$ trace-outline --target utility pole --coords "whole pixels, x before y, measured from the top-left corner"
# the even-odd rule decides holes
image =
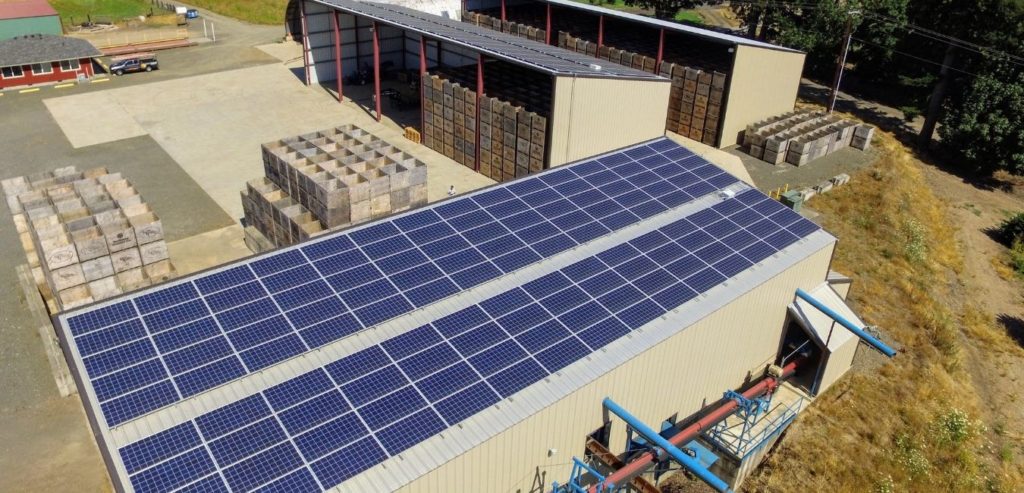
[[[851,41],[852,33],[852,16],[860,13],[860,11],[847,11],[843,37],[841,43],[833,82],[828,101],[828,112],[832,113],[834,109]]]

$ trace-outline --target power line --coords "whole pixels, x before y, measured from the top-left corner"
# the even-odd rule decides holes
[[[901,55],[923,62],[942,67],[943,63],[921,57],[891,48],[859,38],[850,36],[852,39],[860,43],[870,45],[888,50]],[[999,81],[990,76],[971,72],[956,68],[951,66],[946,66],[947,69],[967,75],[979,78],[983,78],[995,81]]]
[[[905,30],[910,34],[914,34],[963,49],[985,55],[996,56],[1005,58],[1012,63],[1020,65],[1024,65],[1024,57],[1017,56],[994,48],[985,46],[928,29],[874,12],[869,11],[865,14],[878,20],[889,22]]]

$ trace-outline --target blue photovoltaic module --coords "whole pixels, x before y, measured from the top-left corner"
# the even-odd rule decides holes
[[[820,229],[757,190],[742,190],[636,237],[628,236],[595,254],[566,261],[563,267],[372,346],[121,448],[117,451],[135,491],[168,491],[185,486],[203,490],[248,491],[255,488],[325,490],[431,437],[585,357]],[[63,316],[67,338],[74,345],[107,426],[115,426],[502,276],[736,184],[735,178],[664,138],[509,183],[284,250]]]

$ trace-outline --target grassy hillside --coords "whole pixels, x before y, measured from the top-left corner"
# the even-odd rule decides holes
[[[73,19],[75,23],[85,22],[87,16],[99,17],[108,17],[115,21],[131,17],[149,14],[152,5],[146,0],[49,0],[50,5],[58,12],[62,20],[67,22]]]
[[[255,24],[271,25],[284,23],[287,0],[191,0],[187,3],[221,14]]]
[[[822,213],[823,225],[840,239],[835,254],[834,269],[853,277],[852,304],[866,320],[881,327],[887,339],[905,350],[889,362],[873,356],[861,371],[853,372],[826,392],[791,428],[787,438],[745,486],[747,491],[942,491],[947,492],[1022,491],[1024,483],[1012,460],[1013,452],[993,444],[1003,441],[1006,433],[997,422],[984,423],[986,381],[974,378],[977,361],[972,359],[987,322],[972,306],[971,293],[964,293],[957,280],[963,274],[964,262],[944,201],[935,196],[924,178],[921,165],[889,134],[879,136],[881,156],[875,165],[856,174],[850,184],[814,200],[810,206]]]

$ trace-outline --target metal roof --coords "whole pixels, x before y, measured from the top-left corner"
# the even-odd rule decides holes
[[[630,13],[573,0],[536,0],[572,9],[587,11],[594,14],[644,24],[651,26],[688,34],[717,42],[777,50],[798,53],[802,52],[789,48],[773,44],[693,26]]]
[[[33,34],[0,41],[0,66],[12,66],[96,57],[102,54],[86,40],[68,37],[43,34]]]
[[[58,14],[46,0],[25,0],[23,1],[0,1],[0,20],[37,17],[56,16]]]
[[[391,491],[488,439],[699,320],[836,240],[818,227],[673,142],[661,138],[197,274],[59,315],[59,332],[114,478],[128,491],[163,491],[185,486],[245,490],[269,484],[286,490]],[[141,411],[112,420],[122,388]],[[586,357],[603,348],[600,359]]]
[[[313,0],[317,3],[436,39],[483,53],[488,56],[556,75],[601,78],[617,78],[651,80],[665,80],[657,75],[611,63],[598,64],[594,58],[537,42],[397,5],[349,0]]]

